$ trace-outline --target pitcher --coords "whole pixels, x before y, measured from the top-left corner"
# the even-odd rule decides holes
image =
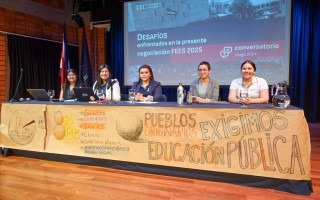
[[[272,99],[272,103],[275,108],[287,108],[289,106],[290,102],[290,98],[288,94],[287,93],[287,81],[282,81],[284,82],[278,83],[272,86],[271,93]],[[276,88],[276,93],[275,91],[274,97],[273,94],[274,88]]]

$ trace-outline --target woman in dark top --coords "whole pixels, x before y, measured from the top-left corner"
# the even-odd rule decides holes
[[[74,99],[76,99],[73,89],[73,88],[78,87],[84,87],[84,86],[78,79],[77,74],[74,69],[70,69],[66,71],[66,78],[65,85],[64,83],[61,87],[61,90],[59,99],[69,100]]]
[[[160,82],[155,81],[151,67],[148,65],[142,65],[139,69],[139,81],[133,83],[132,89],[135,89],[136,94],[135,99],[135,100],[140,101],[145,101],[147,100],[147,96],[153,96],[153,101],[161,101],[162,94],[162,90]]]

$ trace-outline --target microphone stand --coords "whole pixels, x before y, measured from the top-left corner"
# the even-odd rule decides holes
[[[111,100],[106,102],[109,104],[116,104],[116,103],[113,99],[113,85],[115,82],[116,81],[111,81],[110,85],[111,95]]]
[[[23,72],[22,74],[23,70],[21,67],[21,71],[19,80],[17,86],[15,90],[15,92],[13,96],[10,100],[9,102],[11,103],[12,102],[16,101],[15,98],[16,94],[20,84],[22,77]]]

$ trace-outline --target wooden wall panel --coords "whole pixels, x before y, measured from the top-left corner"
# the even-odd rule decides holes
[[[9,88],[5,88],[6,78],[6,59],[6,34],[9,33],[28,36],[45,39],[61,42],[62,40],[63,28],[64,22],[55,21],[5,8],[0,7],[0,103],[9,100],[4,97]],[[89,23],[86,27],[86,33],[93,78],[95,81],[97,69],[100,65],[105,63],[105,45],[104,36],[105,30],[103,29],[94,28],[90,31]],[[79,45],[79,59],[81,58],[82,40],[82,29],[77,28],[76,24],[67,24],[67,40],[68,44],[72,44]],[[45,1],[37,0],[36,3],[43,3],[49,6],[55,7],[55,1]],[[64,1],[57,1],[64,3]]]

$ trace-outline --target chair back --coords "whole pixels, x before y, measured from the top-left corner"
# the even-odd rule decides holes
[[[121,94],[121,101],[128,101],[128,94]]]
[[[161,100],[159,101],[164,102],[168,101],[167,100],[167,96],[163,94],[162,93]]]

